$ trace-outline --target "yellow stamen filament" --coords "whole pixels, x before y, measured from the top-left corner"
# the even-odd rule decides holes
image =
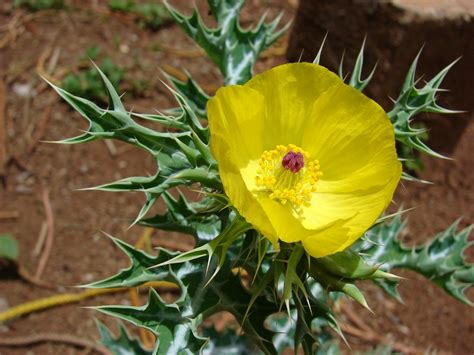
[[[309,154],[299,147],[289,143],[289,146],[279,145],[273,150],[264,151],[258,162],[259,166],[256,177],[256,184],[261,190],[269,193],[269,197],[283,204],[290,203],[297,209],[310,204],[312,195],[316,190],[316,185],[322,174],[318,160],[313,160],[309,161]],[[296,172],[283,166],[282,161],[285,155],[290,152],[303,155],[304,162],[304,166]]]

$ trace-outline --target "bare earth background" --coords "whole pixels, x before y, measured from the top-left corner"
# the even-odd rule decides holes
[[[155,32],[138,28],[131,16],[109,13],[105,1],[68,1],[71,6],[68,10],[40,12],[32,15],[21,10],[9,11],[9,1],[1,1],[0,9],[0,133],[3,128],[7,137],[0,145],[6,147],[7,155],[0,160],[0,174],[3,184],[0,188],[0,233],[12,233],[20,242],[20,263],[33,275],[39,259],[33,253],[45,216],[41,194],[48,189],[54,215],[55,237],[52,252],[42,277],[43,281],[54,286],[52,290],[23,281],[11,270],[0,274],[0,311],[12,306],[60,292],[77,292],[73,285],[83,284],[109,276],[128,264],[126,259],[100,231],[104,231],[134,244],[143,232],[141,227],[127,228],[140,208],[143,196],[138,195],[75,190],[133,175],[151,173],[154,169],[152,159],[142,152],[117,143],[110,148],[101,141],[77,146],[60,146],[38,142],[42,140],[57,140],[75,135],[85,128],[85,121],[70,110],[40,79],[39,74],[46,74],[53,80],[59,80],[67,73],[89,65],[81,59],[86,48],[95,45],[126,71],[124,90],[132,92],[132,79],[144,82],[147,87],[138,94],[125,94],[125,105],[140,113],[173,106],[171,96],[160,82],[163,77],[160,71],[187,70],[212,94],[222,83],[217,69],[175,25],[168,25]],[[401,272],[407,279],[399,287],[405,303],[399,304],[387,298],[376,287],[364,286],[375,316],[352,304],[347,306],[362,316],[362,321],[380,334],[421,350],[433,349],[446,354],[473,354],[474,314],[472,309],[449,297],[442,291],[414,273]],[[421,243],[462,216],[461,228],[474,221],[474,124],[469,112],[457,121],[455,116],[442,119],[452,120],[445,132],[448,137],[450,129],[458,132],[447,146],[438,128],[433,144],[450,153],[452,161],[423,158],[426,169],[420,176],[435,183],[431,185],[404,183],[397,192],[394,206],[417,207],[410,214],[405,240],[408,244]],[[114,321],[82,306],[105,304],[130,304],[128,293],[120,293],[35,313],[0,326],[0,339],[42,333],[74,334],[86,339],[98,339],[94,316],[113,326]],[[270,17],[284,10],[284,22],[295,18],[298,2],[289,0],[253,1],[245,6],[242,22],[244,26],[254,22],[268,9]],[[0,347],[0,354],[82,354],[94,352],[65,345],[45,343],[26,348]],[[289,34],[257,64],[258,72],[287,61],[286,50]],[[189,238],[173,233],[155,232],[152,237],[153,244],[178,249],[190,249]],[[444,94],[449,102],[456,102],[456,97],[469,98],[472,104],[472,91],[457,91],[448,83],[447,88],[455,90]],[[358,337],[348,336],[352,349],[368,349],[374,344]],[[397,87],[386,92],[378,85],[378,92],[368,91],[371,96],[384,97],[397,94]],[[345,48],[352,54],[360,45],[364,32]],[[472,67],[459,73],[457,66],[450,75],[473,77]],[[333,27],[327,42],[347,35]],[[182,10],[190,10],[189,1],[172,0]],[[289,56],[293,59],[294,51],[303,46],[293,39]],[[232,319],[224,315],[215,321],[219,328]],[[426,122],[437,125],[438,117],[426,117]],[[204,1],[198,2],[203,14],[208,13]],[[405,38],[410,48],[422,46]],[[319,42],[323,37],[315,32],[315,41]],[[399,65],[408,68],[409,59]],[[369,45],[372,33],[368,30],[367,35]],[[295,30],[301,30],[296,21]]]

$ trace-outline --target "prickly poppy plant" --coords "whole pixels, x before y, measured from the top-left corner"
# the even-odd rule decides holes
[[[398,238],[404,227],[400,211],[394,214],[385,213],[400,179],[423,184],[404,170],[405,156],[397,156],[396,146],[440,157],[423,142],[425,131],[412,126],[417,114],[424,112],[454,113],[436,104],[441,83],[453,64],[445,68],[421,87],[417,86],[416,73],[418,57],[414,60],[392,109],[387,112],[361,92],[371,81],[373,72],[362,80],[363,45],[347,84],[341,71],[338,76],[319,64],[322,45],[313,63],[286,64],[252,77],[257,56],[280,37],[289,26],[279,26],[279,18],[267,23],[263,20],[254,28],[243,30],[239,25],[239,15],[244,0],[207,0],[218,28],[205,27],[197,10],[189,18],[166,4],[176,23],[203,49],[222,72],[225,85],[211,99],[190,76],[186,82],[168,76],[177,107],[159,114],[138,114],[127,110],[108,78],[98,69],[109,95],[109,105],[106,109],[51,84],[58,94],[89,122],[89,128],[80,135],[60,142],[68,145],[103,139],[117,139],[148,151],[156,161],[157,171],[150,176],[128,178],[96,187],[105,191],[142,191],[147,200],[132,223],[192,235],[196,247],[189,252],[175,252],[160,247],[153,256],[112,237],[113,241],[130,260],[130,266],[107,279],[86,286],[93,288],[134,287],[150,281],[172,283],[180,289],[179,297],[171,303],[165,302],[157,291],[151,289],[145,306],[97,306],[97,310],[147,329],[157,336],[154,350],[147,350],[121,326],[119,336],[114,336],[103,324],[99,324],[101,342],[115,354],[245,354],[252,353],[279,354],[289,347],[306,354],[338,352],[338,341],[331,333],[344,337],[333,310],[341,298],[349,297],[368,309],[368,302],[355,283],[360,280],[372,282],[400,301],[397,285],[401,281],[391,269],[410,269],[423,275],[458,300],[473,305],[464,292],[474,283],[474,267],[464,259],[471,227],[458,232],[457,221],[425,245],[405,247]],[[230,312],[240,325],[239,331],[217,332],[202,322],[220,311]],[[168,207],[163,214],[149,216],[150,209],[160,198]],[[200,198],[189,201],[183,191],[190,186],[201,189]],[[139,124],[137,118],[149,121],[164,129],[157,131]]]

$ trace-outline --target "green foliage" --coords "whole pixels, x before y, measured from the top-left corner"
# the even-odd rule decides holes
[[[376,65],[365,79],[362,79],[362,75],[364,59],[364,55],[365,39],[364,40],[360,50],[356,59],[348,85],[353,87],[362,92],[370,82],[374,74],[376,69]],[[343,55],[340,62],[339,71],[339,75],[345,82],[346,76],[343,69],[344,55]],[[318,57],[321,55],[319,53]]]
[[[397,146],[397,151],[398,155],[403,162],[404,167],[409,171],[417,172],[424,169],[424,166],[420,159],[421,155],[421,152],[408,145],[403,144],[399,142]],[[422,142],[426,142],[429,138],[429,134],[426,127],[427,126],[420,122],[414,122],[412,126],[416,130],[420,131],[419,138]]]
[[[215,29],[208,28],[203,22],[197,10],[189,17],[182,14],[166,2],[165,3],[175,20],[181,27],[196,43],[202,47],[223,73],[225,85],[238,84],[243,84],[251,78],[254,65],[259,54],[273,43],[285,32],[289,25],[284,26],[281,30],[277,30],[281,15],[266,25],[263,18],[255,28],[244,30],[239,26],[239,14],[245,0],[230,0],[226,1],[214,0],[208,0],[210,10],[218,25]]]
[[[135,0],[109,0],[108,3],[109,8],[114,11],[131,12],[135,4]]]
[[[113,334],[102,322],[96,321],[100,336],[100,343],[104,346],[114,355],[134,354],[135,355],[151,355],[153,352],[145,350],[139,340],[130,337],[127,330],[124,325],[120,322],[118,322],[119,330],[119,334],[116,338]]]
[[[376,65],[365,79],[362,79],[362,74],[364,63],[364,51],[366,38],[365,37],[355,62],[348,84],[353,87],[362,92],[372,79],[376,69]],[[317,54],[312,62],[315,64],[320,64],[323,48],[328,34],[326,34],[321,44]],[[339,77],[344,81],[346,80],[347,76],[344,72],[343,65],[344,67],[344,53],[340,62],[338,73]]]
[[[104,86],[100,73],[92,67],[73,74],[68,74],[63,80],[62,85],[63,89],[73,95],[97,101],[104,102],[107,100],[107,92]],[[99,67],[101,71],[105,74],[116,90],[118,90],[123,79],[124,75],[124,71],[115,65],[110,58],[106,57],[100,62]],[[95,59],[99,54],[100,51],[98,47],[91,47],[86,51],[86,55],[91,59]]]
[[[201,351],[206,343],[206,339],[197,335],[196,319],[189,320],[181,307],[191,306],[190,302],[178,302],[170,304],[165,303],[154,289],[151,289],[147,304],[142,307],[114,306],[101,306],[95,308],[102,312],[128,321],[138,326],[148,329],[158,336],[157,348],[153,353],[160,354],[195,354]]]
[[[360,252],[366,255],[366,259],[376,265],[381,265],[380,268],[387,271],[397,268],[409,269],[421,274],[442,288],[452,296],[469,305],[474,305],[465,295],[465,290],[474,285],[474,265],[467,262],[464,255],[464,251],[473,244],[468,239],[473,226],[468,227],[456,233],[459,221],[457,221],[444,231],[438,234],[424,245],[412,247],[407,247],[399,240],[400,234],[404,227],[404,223],[398,215],[392,222],[380,224],[369,231],[366,236],[367,240],[361,247]],[[385,281],[377,280],[378,284],[391,295],[400,299],[396,286],[396,280]]]
[[[245,355],[249,354],[249,350],[252,350],[251,354],[259,354],[259,352],[244,334],[237,335],[235,331],[226,328],[223,332],[218,332],[212,327],[207,327],[203,329],[204,335],[209,338],[209,342],[203,352],[204,355],[215,355],[219,354],[234,355]]]
[[[394,102],[394,106],[388,114],[394,127],[396,138],[404,147],[398,150],[402,153],[401,158],[411,161],[416,161],[414,165],[409,163],[404,165],[409,169],[418,168],[417,159],[410,152],[415,150],[440,158],[447,158],[430,149],[424,142],[427,140],[427,130],[423,125],[414,121],[414,117],[421,113],[428,113],[451,114],[458,113],[461,111],[449,110],[438,105],[437,100],[437,95],[444,90],[440,87],[447,74],[457,60],[451,63],[437,74],[421,88],[417,87],[416,70],[421,51],[420,51],[414,60],[408,72],[398,97]],[[369,84],[375,72],[376,65],[365,79],[361,79],[363,70],[365,38],[358,55],[350,78],[348,84],[361,91]],[[344,56],[342,56],[339,68],[339,75],[343,80],[347,79],[343,69]],[[319,64],[322,49],[324,40],[314,62]]]
[[[422,127],[418,128],[412,123],[415,116],[423,112],[445,114],[459,113],[461,111],[448,110],[438,105],[437,100],[438,93],[442,92],[441,85],[445,77],[457,60],[447,66],[437,74],[421,88],[417,88],[416,70],[421,51],[420,51],[414,60],[408,72],[398,97],[394,102],[394,106],[388,114],[394,127],[396,139],[402,144],[426,154],[440,158],[447,158],[435,152],[423,142],[426,130]]]
[[[16,239],[12,236],[8,234],[0,234],[0,259],[4,259],[12,261],[16,261],[18,260],[19,252],[18,243]]]
[[[189,74],[186,82],[183,82],[169,75],[165,74],[168,79],[172,84],[177,91],[186,101],[193,111],[197,113],[200,117],[205,118],[206,114],[206,104],[209,98],[209,97],[197,83],[193,80]]]
[[[30,11],[38,11],[52,9],[60,9],[64,7],[64,0],[14,0],[13,2],[13,6],[16,7],[24,7]]]
[[[225,205],[215,198],[205,198],[198,202],[189,202],[180,191],[177,200],[167,191],[163,193],[162,197],[166,204],[167,210],[164,214],[141,220],[139,224],[167,231],[175,231],[191,235],[195,238],[197,246],[215,239],[218,235],[221,228],[221,219],[215,214],[213,210],[205,210],[214,204],[217,211],[222,211]]]
[[[134,223],[142,219],[162,194],[173,187],[198,183],[207,188],[222,190],[215,161],[210,152],[208,145],[208,129],[202,126],[195,113],[178,93],[174,92],[176,99],[180,105],[173,117],[164,114],[152,115],[133,114],[126,111],[112,83],[100,69],[96,68],[105,85],[109,99],[109,109],[102,109],[87,99],[76,96],[65,90],[51,84],[58,93],[89,122],[89,129],[79,136],[63,140],[56,143],[75,144],[101,139],[118,139],[146,150],[154,156],[157,164],[157,171],[154,175],[146,177],[132,177],[99,186],[94,188],[105,191],[140,191],[145,193],[146,201]],[[154,122],[179,132],[158,132],[137,123],[133,118],[134,116]]]
[[[155,30],[161,27],[162,25],[171,20],[171,17],[164,6],[162,4],[152,3],[137,4],[134,10],[139,17],[139,25]]]
[[[144,327],[159,335],[160,342],[157,346],[156,353],[161,353],[170,349],[200,349],[204,344],[203,336],[199,334],[198,328],[202,321],[212,314],[225,310],[233,314],[242,326],[248,337],[266,354],[278,353],[272,344],[275,333],[264,328],[264,320],[270,316],[279,314],[280,306],[276,301],[273,287],[267,282],[260,292],[255,292],[265,275],[272,273],[261,270],[255,281],[255,287],[248,290],[244,288],[239,277],[229,271],[235,266],[246,267],[250,272],[255,265],[250,258],[242,259],[245,243],[240,245],[240,253],[235,244],[228,250],[227,255],[220,266],[220,272],[213,275],[214,281],[209,284],[210,269],[219,267],[217,260],[210,263],[200,258],[187,258],[178,263],[172,260],[184,254],[171,253],[161,248],[157,256],[148,255],[119,240],[111,238],[131,260],[130,267],[107,279],[86,286],[95,288],[116,287],[133,287],[148,281],[158,281],[163,280],[176,283],[181,288],[181,295],[178,300],[170,304],[165,304],[153,290],[150,294],[148,304],[142,307],[114,306],[99,306],[98,310],[131,322],[137,326]],[[311,348],[319,341],[317,337],[305,337],[306,328],[310,330],[314,318],[341,333],[330,309],[327,305],[326,293],[323,288],[313,282],[307,285],[308,301],[300,302],[300,296],[295,297],[295,303],[297,318],[297,329],[302,339],[297,342]]]
[[[168,266],[150,269],[150,265],[155,265],[162,260],[170,260],[174,255],[160,248],[158,256],[154,257],[139,251],[121,241],[114,240],[128,256],[132,262],[131,267],[104,281],[90,285],[90,287],[112,287],[133,286],[141,284],[145,281],[152,281],[164,280],[176,283],[181,288],[181,296],[174,303],[165,304],[153,290],[150,294],[148,304],[143,307],[113,306],[100,306],[98,310],[121,318],[159,334],[160,341],[157,346],[156,353],[165,353],[171,349],[201,349],[205,344],[205,340],[198,332],[198,327],[204,319],[210,315],[220,311],[229,311],[240,321],[247,335],[261,347],[268,349],[269,345],[262,342],[263,338],[270,339],[271,333],[263,327],[263,320],[273,312],[277,312],[278,308],[262,298],[256,302],[258,312],[251,314],[244,322],[244,316],[250,297],[247,290],[243,287],[238,276],[234,275],[230,272],[231,263],[228,257],[222,267],[226,271],[217,274],[214,281],[206,287],[207,277],[207,263],[201,259],[192,260],[181,263],[172,263]]]
[[[413,62],[407,74],[398,98],[394,100],[394,105],[391,111],[387,113],[391,120],[395,130],[395,135],[398,142],[398,150],[399,156],[405,168],[402,178],[406,180],[427,183],[427,181],[418,179],[407,172],[416,172],[423,169],[423,165],[416,151],[440,158],[447,158],[434,151],[425,144],[428,138],[428,133],[426,128],[422,123],[414,121],[415,116],[421,113],[427,113],[450,114],[460,113],[462,111],[448,110],[438,105],[437,100],[437,94],[443,91],[440,87],[445,77],[457,60],[453,62],[443,69],[422,87],[418,89],[417,85],[419,80],[416,80],[416,68],[421,52],[420,51]],[[364,80],[362,76],[364,57],[365,38],[355,62],[348,84],[349,85],[361,91],[369,84],[376,70],[376,65]],[[343,71],[344,54],[340,62],[338,73],[341,78],[345,81],[347,76]],[[319,64],[323,47],[326,37],[325,37],[313,62]]]
[[[162,4],[153,2],[138,3],[134,0],[109,0],[108,4],[110,9],[116,11],[132,13],[138,16],[138,24],[143,27],[149,28],[153,30],[158,30],[164,23],[169,22],[171,18],[165,7]]]
[[[230,355],[247,355],[249,350],[255,348],[245,335],[237,335],[235,331],[226,328],[223,332],[218,332],[212,327],[203,327],[203,333],[205,338],[210,339],[202,350],[203,355],[223,354]],[[135,355],[151,355],[152,351],[146,350],[140,342],[138,338],[131,338],[122,322],[118,322],[119,330],[119,335],[115,336],[103,323],[96,321],[100,336],[100,343],[108,349],[114,355],[132,354]],[[252,354],[257,354],[259,350],[255,350]]]

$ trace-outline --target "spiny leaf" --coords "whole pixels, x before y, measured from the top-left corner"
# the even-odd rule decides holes
[[[104,324],[97,320],[96,321],[97,327],[99,331],[100,337],[100,342],[115,355],[123,355],[127,354],[134,355],[150,355],[153,353],[145,349],[137,338],[133,338],[129,336],[128,332],[122,322],[118,322],[119,328],[119,335],[115,336]]]
[[[125,109],[118,94],[115,89],[115,88],[111,82],[98,66],[93,62],[92,62],[102,79],[105,85],[107,93],[108,93],[109,100],[110,110],[115,110],[124,112],[126,110]]]
[[[151,263],[159,262],[159,258],[171,258],[170,254],[162,250],[156,258],[137,250],[123,242],[115,241],[130,258],[132,262],[132,266],[113,277],[91,286],[98,287],[113,287],[138,285],[148,280],[167,280],[178,284],[181,290],[181,295],[175,303],[169,305],[165,304],[153,290],[148,304],[142,307],[107,306],[98,308],[102,311],[129,321],[140,326],[146,327],[160,333],[160,342],[156,350],[160,353],[163,349],[169,351],[169,340],[174,336],[178,344],[186,344],[196,353],[200,350],[196,348],[203,343],[196,339],[195,331],[202,320],[201,314],[209,315],[224,310],[231,312],[241,322],[246,333],[266,354],[275,354],[271,341],[272,333],[265,328],[264,321],[269,315],[277,311],[277,307],[262,297],[256,301],[255,306],[256,312],[250,312],[248,319],[244,321],[244,314],[250,298],[248,292],[241,284],[240,278],[231,273],[231,261],[227,258],[222,272],[216,275],[215,280],[208,287],[204,287],[206,263],[199,260],[191,261],[151,270],[147,269]]]
[[[157,151],[170,152],[177,148],[174,140],[176,137],[189,136],[189,133],[167,133],[157,132],[136,123],[126,111],[122,110],[123,106],[115,101],[120,100],[114,89],[107,87],[114,92],[109,91],[109,95],[112,99],[113,110],[103,109],[92,102],[86,99],[75,96],[51,83],[49,83],[63,99],[67,102],[89,122],[89,127],[85,133],[77,137],[64,140],[56,143],[71,144],[83,143],[94,140],[103,139],[117,139],[147,150],[153,154]]]
[[[129,257],[131,264],[129,267],[122,270],[115,275],[106,279],[83,286],[90,288],[104,288],[127,287],[137,286],[149,281],[163,280],[168,276],[169,270],[148,270],[149,267],[170,259],[176,255],[176,253],[172,253],[164,249],[160,248],[157,256],[152,256],[142,251],[136,249],[132,246],[116,238],[109,236],[110,239]]]
[[[154,352],[156,354],[195,354],[200,352],[206,344],[207,339],[198,335],[196,322],[191,319],[187,319],[179,308],[177,304],[166,304],[161,298],[155,290],[151,289],[147,304],[141,307],[117,306],[104,306],[94,307],[95,309],[107,314],[117,317],[130,322],[137,326],[145,328],[151,331],[158,336],[158,343]]]
[[[316,344],[318,349],[322,348],[332,337],[329,331],[329,327],[337,333],[345,340],[343,335],[331,310],[324,301],[324,303],[312,296],[311,297],[311,309],[297,297],[296,302],[296,306],[291,312],[289,316],[287,313],[278,313],[272,316],[268,320],[268,325],[270,329],[276,333],[273,338],[273,342],[279,354],[283,353],[285,349],[296,349],[301,345],[306,354],[310,354],[314,353],[314,347]]]
[[[416,177],[411,175],[404,171],[402,174],[401,178],[404,180],[421,183],[426,184],[433,184],[432,182],[422,179],[420,179]]]
[[[432,156],[440,158],[446,158],[446,157],[434,151],[423,142],[426,130],[413,127],[413,120],[416,115],[423,112],[431,112],[443,114],[452,114],[461,112],[443,108],[437,104],[437,96],[439,92],[443,91],[440,87],[445,77],[457,60],[454,61],[443,69],[437,74],[421,88],[417,88],[416,71],[419,58],[421,54],[421,49],[411,65],[409,69],[399,95],[395,101],[393,108],[388,114],[391,120],[395,130],[395,137],[401,143],[409,147]]]
[[[185,97],[165,83],[163,83],[173,95],[177,102],[181,113],[181,116],[176,119],[180,120],[186,123],[189,128],[190,133],[193,132],[199,136],[204,142],[208,143],[209,139],[209,129],[203,126],[200,121],[198,117],[188,101],[187,101]]]
[[[374,75],[376,68],[377,64],[365,79],[362,79],[362,75],[364,60],[364,50],[366,39],[364,38],[362,45],[355,62],[350,79],[348,84],[353,87],[362,92],[370,82]],[[340,62],[339,71],[339,75],[341,79],[345,80],[345,76],[343,73],[343,67],[344,55],[343,55]],[[320,55],[318,52],[318,57]]]
[[[196,10],[188,17],[180,13],[165,1],[165,4],[175,20],[181,27],[197,44],[201,46],[220,69],[224,76],[225,85],[242,84],[251,78],[254,65],[259,54],[278,39],[286,30],[289,24],[276,31],[281,15],[269,23],[264,23],[264,18],[254,29],[244,30],[239,26],[239,14],[244,2],[243,0],[220,1],[216,0],[208,0],[211,11],[218,24],[218,28],[210,29],[204,24],[199,14]]]
[[[445,290],[448,294],[469,305],[474,304],[465,296],[465,291],[474,284],[474,265],[467,262],[463,253],[472,243],[468,239],[473,226],[472,225],[456,233],[459,221],[454,222],[449,228],[438,234],[423,246],[405,247],[399,239],[399,235],[404,226],[399,215],[390,223],[380,224],[368,232],[367,236],[371,242],[363,245],[361,252],[366,255],[369,262],[382,264],[381,269],[388,270],[395,268],[404,268],[412,270],[421,274]],[[382,281],[384,289],[393,290],[395,282]],[[392,295],[395,291],[389,291]]]
[[[290,299],[301,293],[305,298],[309,304],[309,299],[304,282],[306,280],[301,281],[298,269],[299,264],[301,260],[305,255],[303,247],[299,244],[295,244],[286,264],[286,269],[284,278],[284,282],[282,302],[284,302],[287,308],[288,313],[290,313]]]
[[[203,330],[204,335],[210,339],[206,347],[203,352],[204,355],[217,355],[221,354],[230,355],[236,355],[259,354],[258,350],[254,348],[256,347],[249,341],[248,337],[243,334],[238,335],[231,329],[226,328],[223,332],[217,332],[214,327],[205,327]]]
[[[155,156],[158,168],[158,170],[154,175],[147,177],[138,176],[125,178],[118,181],[113,182],[86,189],[87,190],[114,191],[133,191],[142,192],[146,195],[146,200],[139,213],[132,225],[143,220],[145,216],[161,195],[171,188],[183,185],[189,186],[193,184],[198,183],[205,187],[221,191],[222,187],[217,171],[211,168],[199,168],[192,164],[186,156],[180,151],[175,151],[170,155],[159,152]],[[145,224],[153,223],[153,221],[147,221]]]
[[[219,235],[219,236],[212,240],[208,243],[186,252],[182,253],[171,259],[152,267],[164,267],[162,266],[182,263],[202,258],[207,256],[208,260],[207,265],[208,270],[213,257],[217,258],[217,264],[213,273],[205,285],[209,284],[212,280],[222,268],[228,255],[228,251],[235,240],[252,227],[240,216],[236,216],[229,224]]]
[[[206,118],[206,105],[209,98],[210,98],[198,84],[192,79],[191,75],[187,73],[187,80],[183,82],[172,76],[168,74],[165,74],[168,79],[172,84],[176,91],[180,93],[186,100],[191,107],[193,111],[197,113],[201,117]]]
[[[296,310],[292,310],[291,314],[283,313],[283,312],[276,314],[269,318],[268,325],[271,330],[275,332],[273,339],[274,346],[278,350],[278,354],[282,354],[285,350],[294,348],[295,328],[296,322],[295,322],[297,315]]]
[[[216,237],[219,233],[221,226],[221,220],[214,214],[209,213],[203,214],[198,210],[212,203],[212,198],[205,198],[201,201],[192,203],[188,202],[183,194],[179,191],[179,195],[176,200],[167,190],[162,196],[166,204],[167,208],[166,213],[142,220],[139,224],[164,230],[181,232],[192,235],[195,238],[197,246],[203,245]]]
[[[162,113],[151,114],[147,114],[131,112],[131,116],[150,121],[155,122],[163,126],[171,129],[185,131],[189,129],[188,125],[182,120],[183,115],[181,110],[178,107],[171,112],[168,112],[168,114]]]
[[[356,301],[361,305],[370,311],[371,310],[363,294],[351,280],[346,280],[340,277],[335,277],[328,273],[319,266],[315,262],[311,262],[309,266],[309,275],[315,280],[323,286],[326,290],[343,292],[348,296],[352,298]]]

